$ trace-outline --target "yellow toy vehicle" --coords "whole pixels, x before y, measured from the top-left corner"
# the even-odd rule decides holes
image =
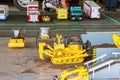
[[[9,40],[8,47],[11,48],[21,48],[25,47],[25,40],[21,29],[17,30],[13,30],[12,38]]]
[[[50,22],[51,19],[50,16],[42,16],[41,19],[42,17],[42,21],[46,22]]]
[[[81,39],[77,37],[77,41],[78,40],[77,42],[73,37],[67,37],[63,38],[62,35],[56,34],[56,38],[43,39],[39,39],[38,44],[39,44],[38,48],[39,52],[39,55],[40,59],[45,60],[44,55],[45,55],[49,56],[52,63],[55,64],[67,64],[80,63],[84,61],[84,57],[86,57],[90,55],[91,53],[92,55],[92,47],[90,42],[88,41],[84,44],[83,44]]]
[[[119,36],[115,34],[112,36],[112,38],[115,44],[119,49],[120,47],[120,36]]]
[[[89,80],[89,78],[87,70],[84,66],[80,66],[76,68],[71,70],[67,70],[67,69],[62,72],[59,77],[56,75],[55,75],[53,79],[56,80]]]
[[[56,9],[57,19],[68,19],[68,14],[67,9],[63,8],[58,8]]]

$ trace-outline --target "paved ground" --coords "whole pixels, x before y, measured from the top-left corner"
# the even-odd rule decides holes
[[[68,65],[55,65],[51,64],[51,62],[49,60],[45,61],[41,61],[38,56],[39,56],[35,45],[35,38],[27,37],[26,40],[26,48],[20,49],[11,49],[7,47],[7,45],[9,38],[7,37],[0,37],[0,80],[52,80],[54,75],[59,75],[63,69],[67,69],[68,67]]]

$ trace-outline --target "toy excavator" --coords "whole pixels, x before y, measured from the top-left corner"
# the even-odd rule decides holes
[[[85,43],[83,43],[81,38],[80,37],[76,37],[79,38],[75,40],[74,37],[76,36],[72,37],[73,36],[69,37],[69,36],[63,38],[62,35],[56,34],[56,41],[54,41],[50,42],[50,43],[49,45],[46,41],[52,40],[50,39],[44,40],[46,39],[41,40],[41,42],[39,42],[39,55],[40,59],[45,60],[44,55],[45,55],[49,56],[52,63],[55,64],[69,64],[78,63],[82,63],[84,61],[84,57],[87,57],[92,54],[92,47],[90,42],[88,41]],[[52,43],[53,42],[53,45],[51,45]]]
[[[112,38],[116,46],[120,49],[120,36],[119,36],[115,34],[114,35],[113,33]]]
[[[67,70],[67,69],[63,71],[60,75],[60,76],[55,75],[53,78],[53,80],[89,80],[88,73],[87,69],[83,66],[80,66],[76,67],[76,68],[71,70]]]
[[[25,47],[25,41],[22,30],[20,29],[16,30],[12,30],[12,37],[9,41],[8,46],[10,48],[21,48]]]

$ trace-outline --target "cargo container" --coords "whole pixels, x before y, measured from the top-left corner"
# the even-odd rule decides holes
[[[8,5],[0,5],[0,20],[6,20],[9,14],[9,9]]]
[[[30,2],[27,7],[27,12],[28,22],[39,22],[40,20],[40,14],[38,1],[33,1],[35,2]]]
[[[89,18],[99,18],[97,19],[101,18],[101,7],[93,1],[84,1],[83,6],[83,11],[86,17],[87,16]]]

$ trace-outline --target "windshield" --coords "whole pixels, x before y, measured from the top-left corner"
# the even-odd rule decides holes
[[[38,15],[38,12],[30,12],[30,15]]]
[[[81,11],[72,11],[75,13],[81,13]]]
[[[67,14],[67,10],[59,10],[58,13],[63,14]]]

